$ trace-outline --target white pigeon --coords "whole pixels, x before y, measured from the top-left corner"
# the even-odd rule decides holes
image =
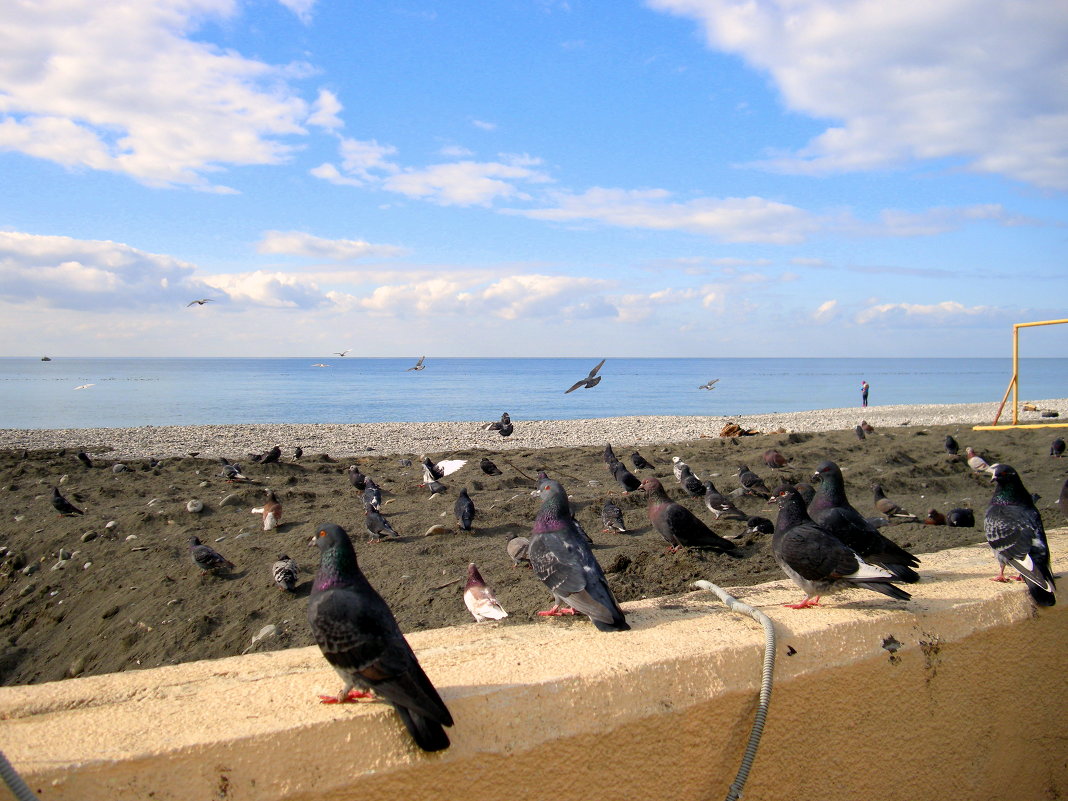
[[[474,563],[470,563],[468,568],[467,579],[464,592],[464,600],[465,604],[478,623],[488,619],[498,620],[508,616],[495,597],[491,589],[487,586]]]
[[[688,469],[688,465],[677,456],[672,456],[673,467],[672,465],[673,472],[677,480],[681,482],[685,470]]]
[[[974,449],[970,447],[966,447],[967,464],[976,472],[981,472],[985,471],[994,474],[994,468],[981,457],[975,453]]]

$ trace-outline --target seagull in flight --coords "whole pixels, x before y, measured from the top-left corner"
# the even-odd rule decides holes
[[[210,298],[202,298],[200,299],[196,299],[187,304],[187,308],[191,306],[196,305],[202,306],[207,303],[214,301]]]
[[[315,363],[311,365],[311,366],[319,368],[324,368],[329,367],[329,365],[324,363]]]
[[[425,369],[424,361],[426,356],[421,356],[417,363],[413,366],[407,369],[406,371],[421,370]]]
[[[586,377],[576,383],[564,392],[565,395],[581,387],[587,388],[591,388],[595,386],[601,381],[601,377],[596,374],[605,363],[606,359],[602,359],[589,373]]]
[[[720,380],[718,379],[714,379],[709,381],[705,384],[698,387],[700,389],[711,390],[715,388],[715,384]]]
[[[87,389],[95,385],[96,384],[90,383],[86,384],[85,384],[75,387],[74,390],[82,390]]]
[[[347,353],[351,352],[351,349],[347,349],[341,352],[334,352],[334,355],[338,355],[340,357],[345,357]]]

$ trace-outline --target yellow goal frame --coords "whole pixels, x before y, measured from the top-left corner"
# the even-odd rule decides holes
[[[1059,428],[1068,427],[1068,422],[1029,424],[1019,425],[1019,329],[1023,328],[1049,325],[1068,324],[1068,319],[1018,323],[1013,325],[1013,374],[992,424],[987,426],[982,425],[974,426],[972,430],[1005,430],[1015,428]],[[1012,423],[999,425],[998,422],[1011,391],[1012,395]]]

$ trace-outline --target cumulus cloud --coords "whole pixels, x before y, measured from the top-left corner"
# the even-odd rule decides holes
[[[295,14],[303,23],[307,24],[311,22],[312,14],[312,10],[315,4],[316,0],[278,0],[281,4]]]
[[[987,306],[968,307],[956,301],[945,301],[934,304],[888,303],[872,305],[856,314],[855,321],[859,324],[891,324],[900,323],[948,326],[982,324],[988,324],[990,315],[995,311]]]
[[[256,270],[248,273],[203,276],[203,282],[226,294],[235,302],[277,309],[310,309],[330,305],[333,301],[313,282],[308,281],[302,277],[275,271]]]
[[[837,316],[837,311],[838,301],[834,299],[826,301],[820,305],[812,315],[813,320],[820,323],[829,321],[833,319]]]
[[[297,231],[272,231],[265,231],[262,238],[257,245],[257,251],[266,254],[281,254],[339,261],[347,261],[370,258],[386,258],[404,255],[408,250],[397,246],[372,244],[362,240],[338,239],[332,240]]]
[[[1039,0],[956,0],[952,2],[857,0],[770,0],[761,3],[730,0],[646,0],[651,7],[694,19],[702,26],[711,47],[740,55],[755,67],[771,74],[788,108],[821,119],[841,120],[797,151],[770,158],[763,165],[784,172],[815,174],[888,168],[913,160],[960,159],[973,171],[1002,175],[1041,187],[1068,190],[1068,17],[1060,4]]]
[[[581,194],[556,193],[554,207],[529,210],[511,209],[510,213],[538,219],[560,222],[590,221],[621,227],[685,231],[708,236],[727,242],[756,242],[782,244],[801,242],[818,227],[819,223],[811,214],[797,207],[757,197],[733,198],[700,198],[682,202],[672,201],[670,192],[660,189],[632,190],[605,188],[592,188]]]
[[[343,108],[335,93],[325,89],[320,89],[318,97],[312,106],[311,111],[307,119],[307,123],[328,130],[333,130],[342,128],[344,124],[339,115]]]
[[[308,115],[308,105],[287,83],[301,69],[272,65],[190,38],[203,19],[228,20],[238,10],[234,0],[112,0],[106,3],[43,0],[32,3],[5,3],[0,10],[0,149],[13,150],[68,166],[123,173],[149,185],[185,185],[219,191],[232,191],[209,183],[205,175],[233,165],[277,164],[286,160],[293,149],[285,138],[305,134],[302,124]]]
[[[0,297],[21,305],[41,305],[52,308],[92,310],[162,306],[166,305],[183,306],[191,299],[211,294],[212,287],[195,275],[195,266],[168,256],[144,252],[126,245],[108,241],[78,240],[61,236],[43,236],[17,232],[0,232]],[[215,294],[215,300],[225,301],[226,297]]]

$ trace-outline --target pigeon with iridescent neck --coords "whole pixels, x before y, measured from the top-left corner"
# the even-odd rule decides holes
[[[1011,567],[1027,585],[1028,590],[1037,605],[1052,607],[1055,603],[1055,585],[1050,563],[1050,554],[1041,516],[1016,470],[1007,464],[999,464],[994,467],[992,481],[996,482],[997,487],[985,514],[984,529],[988,543],[995,552],[1000,568],[999,575],[992,580],[1001,582],[1008,581],[1004,575],[1006,567]]]

